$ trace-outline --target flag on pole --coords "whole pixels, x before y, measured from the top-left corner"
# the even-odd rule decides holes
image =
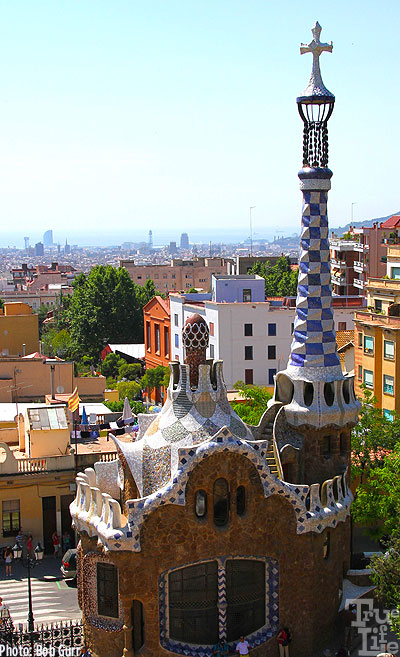
[[[80,400],[78,393],[77,386],[70,397],[69,396],[68,403],[68,409],[73,413],[79,408],[79,404]]]

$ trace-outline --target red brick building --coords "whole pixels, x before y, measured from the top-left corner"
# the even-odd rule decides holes
[[[171,358],[170,331],[170,308],[169,299],[164,299],[160,296],[156,296],[143,307],[144,319],[145,359],[146,369],[154,368],[160,365],[164,366],[168,366]],[[156,402],[164,400],[165,390],[162,386],[160,389],[154,389],[151,393],[152,400]]]

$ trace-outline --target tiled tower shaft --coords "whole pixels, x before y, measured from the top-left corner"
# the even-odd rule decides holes
[[[302,225],[301,231],[298,290],[294,328],[294,334],[289,361],[289,367],[303,368],[336,367],[340,365],[336,344],[333,316],[328,232],[327,199],[332,173],[329,169],[315,168],[304,168],[299,173],[303,198]]]

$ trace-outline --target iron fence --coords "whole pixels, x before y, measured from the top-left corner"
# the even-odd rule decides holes
[[[11,649],[3,653],[33,657],[36,655],[45,655],[53,657],[59,657],[79,655],[80,649],[84,644],[83,633],[83,626],[81,620],[69,620],[48,624],[36,625],[33,632],[29,632],[27,625],[19,624],[18,628],[12,626],[12,624],[4,624],[0,629],[0,643]]]

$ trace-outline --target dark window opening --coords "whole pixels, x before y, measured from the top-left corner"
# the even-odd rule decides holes
[[[323,547],[323,557],[326,561],[329,557],[330,551],[330,534],[331,533],[327,532],[324,540]]]
[[[207,513],[207,495],[204,490],[200,490],[196,492],[195,499],[195,513],[198,518],[204,518]]]
[[[350,402],[350,382],[347,378],[343,383],[343,397],[346,404],[349,404]]]
[[[253,369],[245,369],[245,383],[251,385],[253,384]]]
[[[332,382],[328,382],[324,384],[324,395],[325,401],[328,406],[332,406],[334,402],[335,393],[334,392],[334,383]]]
[[[252,300],[252,298],[251,289],[243,289],[243,302],[251,302]]]
[[[143,606],[141,602],[137,600],[133,600],[132,605],[131,612],[132,634],[132,646],[135,653],[143,647],[144,643],[144,617]]]
[[[250,323],[245,323],[244,326],[244,336],[252,336],[253,334],[253,325]]]
[[[340,456],[344,457],[346,454],[347,445],[346,434],[344,433],[343,432],[340,436]]]
[[[276,323],[268,323],[268,336],[276,336]]]
[[[237,515],[241,516],[245,514],[246,508],[246,491],[245,486],[242,485],[237,488],[236,493],[236,507]]]
[[[271,360],[275,360],[276,358],[276,346],[274,345],[268,345],[268,359]]]
[[[268,378],[269,384],[270,386],[274,385],[274,376],[275,376],[277,371],[276,368],[270,368],[268,371]]]
[[[18,534],[20,530],[20,500],[4,500],[2,503],[2,526],[3,536],[6,537],[13,536]]]
[[[265,604],[265,563],[261,561],[238,559],[229,559],[226,563],[227,612],[227,642],[235,641],[242,635],[248,635],[264,626],[266,621]]]
[[[100,615],[117,618],[119,617],[118,608],[118,573],[116,568],[112,564],[102,563],[97,563],[97,591],[98,613]]]
[[[215,480],[213,494],[214,514],[214,524],[217,526],[222,526],[226,525],[229,519],[229,491],[228,482],[222,478]]]
[[[253,360],[253,347],[251,346],[245,346],[245,360]]]
[[[332,436],[328,435],[323,437],[323,438],[322,450],[324,458],[328,459],[331,455],[331,437]]]
[[[218,569],[216,560],[183,568],[169,573],[169,634],[171,639],[196,644],[214,644],[218,638]]]
[[[313,399],[314,391],[313,384],[309,382],[304,382],[304,388],[303,392],[304,396],[304,402],[306,406],[311,406]]]

